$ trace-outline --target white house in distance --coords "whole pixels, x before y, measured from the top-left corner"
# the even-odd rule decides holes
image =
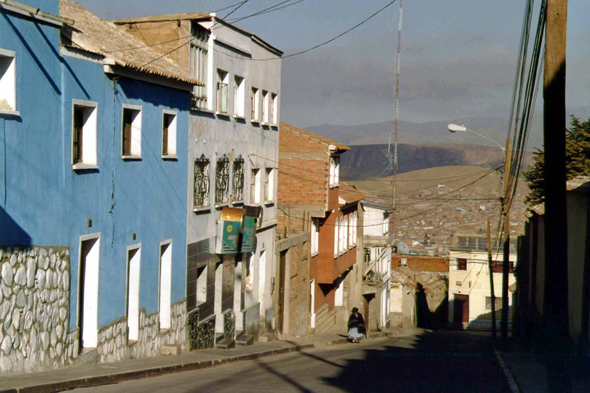
[[[486,235],[464,234],[457,233],[453,237],[450,250],[449,283],[449,322],[452,326],[461,327],[465,329],[491,329],[491,298],[487,239]],[[496,317],[496,325],[499,326],[501,318],[502,298],[502,264],[503,254],[493,254],[492,270],[494,285],[494,289]],[[515,284],[514,268],[517,260],[515,249],[515,243],[511,243],[509,261],[510,259],[509,288]],[[508,300],[510,308],[508,321],[510,326],[513,313],[513,300],[511,295]],[[514,292],[510,289],[509,294]]]
[[[370,329],[375,330],[389,326],[390,320],[390,287],[392,248],[393,237],[391,229],[392,223],[391,206],[387,206],[384,202],[373,199],[368,199],[361,201],[363,218],[362,227],[364,254],[362,295],[365,305],[365,317]]]

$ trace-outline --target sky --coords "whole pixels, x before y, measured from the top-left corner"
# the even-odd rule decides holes
[[[472,117],[508,117],[510,109],[525,4],[524,0],[404,0],[403,7],[399,119],[407,121],[421,122]],[[395,3],[365,24],[335,41],[303,55],[285,59],[282,63],[281,120],[302,127],[324,124],[351,125],[383,122],[394,119],[396,60],[399,4]],[[365,19],[392,0],[306,0],[287,8],[236,23],[288,54],[306,49],[332,38]],[[587,70],[590,63],[590,25],[586,22],[590,11],[590,0],[569,0],[568,18],[567,103],[568,108],[590,107],[590,74]],[[104,20],[157,14],[199,11],[211,12],[235,4],[239,0],[77,0],[81,4]],[[244,16],[278,3],[284,0],[250,0],[230,17]],[[218,12],[218,16],[225,16],[231,9]],[[537,0],[534,7],[537,11],[541,2]]]

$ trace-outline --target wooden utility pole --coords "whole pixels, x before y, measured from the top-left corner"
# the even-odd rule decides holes
[[[544,219],[545,263],[545,286],[543,309],[544,334],[546,349],[551,353],[548,367],[549,387],[551,391],[570,391],[570,386],[568,353],[569,349],[568,281],[567,223],[566,188],[566,105],[565,101],[566,83],[566,44],[567,22],[567,0],[547,0],[547,11],[545,49],[544,87],[544,175],[545,211]]]
[[[501,326],[501,337],[505,339],[508,335],[509,300],[508,297],[510,249],[510,223],[509,206],[510,200],[509,191],[511,164],[511,141],[507,139],[505,153],[504,176],[504,191],[503,204],[502,202],[504,224],[503,229],[503,253],[502,276],[502,303]]]
[[[566,80],[566,42],[567,20],[567,0],[547,0],[547,23],[545,49],[544,92],[544,144],[545,148],[544,161],[545,223],[544,227],[545,241],[545,280],[544,317],[547,335],[564,339],[569,336],[568,307],[568,274],[566,184],[566,111],[565,102]]]
[[[496,330],[495,299],[495,295],[493,275],[492,249],[491,236],[490,217],[488,214],[487,221],[487,232],[488,258],[488,262],[490,285],[491,298],[491,302],[492,334],[492,339],[495,340],[496,338]]]

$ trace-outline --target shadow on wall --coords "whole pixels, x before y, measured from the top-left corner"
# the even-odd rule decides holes
[[[14,245],[25,246],[31,244],[31,239],[29,235],[20,227],[4,209],[5,208],[0,207],[0,245]]]
[[[491,330],[492,326],[492,312],[486,312],[488,313],[481,314],[475,319],[470,321],[469,324],[468,329],[473,330]],[[509,306],[508,316],[508,331],[512,331],[512,320],[514,313],[514,306]],[[502,317],[502,313],[501,309],[495,311],[496,321],[497,331],[500,335],[500,326]]]
[[[432,329],[447,327],[448,315],[448,299],[446,298],[437,306],[435,310],[431,310],[428,304],[426,291],[422,284],[418,282],[416,289],[416,327]]]

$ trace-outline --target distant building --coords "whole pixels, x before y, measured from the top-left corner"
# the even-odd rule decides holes
[[[449,296],[449,321],[452,325],[466,329],[491,329],[491,299],[488,258],[487,236],[468,233],[456,233],[453,237],[450,249]],[[502,275],[503,261],[495,259],[492,263],[492,271],[494,283],[494,288],[496,320],[499,327],[501,317],[502,295]],[[514,269],[517,261],[515,242],[511,244],[510,262],[509,287],[515,283]],[[510,311],[509,316],[509,323],[511,323],[513,312],[512,296],[509,300]]]

